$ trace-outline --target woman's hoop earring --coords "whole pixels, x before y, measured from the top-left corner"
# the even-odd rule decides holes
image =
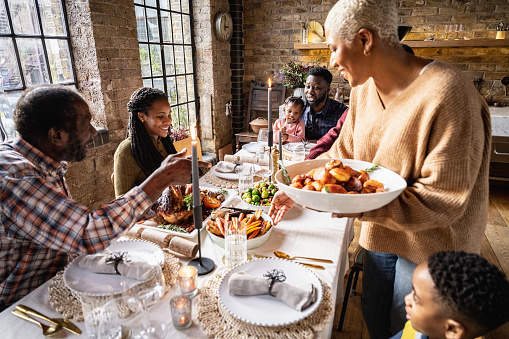
[[[364,50],[363,52],[365,56],[369,56],[370,52],[371,51],[368,51]]]

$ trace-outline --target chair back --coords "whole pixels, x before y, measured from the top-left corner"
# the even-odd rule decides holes
[[[186,147],[187,150],[187,155],[191,155],[192,151],[191,146],[192,138],[189,137],[178,141],[175,141],[173,144],[178,153],[179,152]],[[197,139],[197,145],[198,159],[202,161],[202,155],[201,144],[199,139]]]

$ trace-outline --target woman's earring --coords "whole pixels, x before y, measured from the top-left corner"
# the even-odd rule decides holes
[[[141,122],[144,123],[144,119],[140,119]]]

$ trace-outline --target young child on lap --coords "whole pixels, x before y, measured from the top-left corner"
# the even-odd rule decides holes
[[[471,339],[479,337],[497,328],[509,320],[509,282],[503,273],[485,259],[476,254],[462,252],[447,251],[436,253],[430,256],[427,261],[416,267],[413,276],[413,291],[405,297],[407,317],[408,321],[404,329],[390,339],[436,339],[440,338],[453,339]]]
[[[281,129],[283,143],[301,142],[301,141],[305,140],[305,127],[304,122],[299,118],[302,116],[304,107],[304,101],[299,97],[290,96],[285,101],[285,117],[277,120],[273,125],[274,137],[274,143],[279,143],[279,132]]]

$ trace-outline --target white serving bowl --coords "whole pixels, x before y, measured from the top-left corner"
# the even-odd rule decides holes
[[[269,238],[273,227],[272,225],[267,232],[262,235],[262,236],[247,240],[247,248],[248,250],[256,248],[264,244]],[[209,232],[208,233],[213,242],[217,245],[223,248],[224,248],[224,238],[215,235]],[[262,213],[261,217],[265,220],[269,220],[271,223],[273,225],[273,221],[272,220],[267,214],[263,213]]]
[[[276,181],[280,190],[284,192],[297,203],[304,206],[321,211],[336,213],[360,213],[377,209],[389,203],[400,195],[407,186],[406,182],[401,176],[394,172],[380,166],[378,169],[369,173],[371,179],[381,182],[387,190],[386,192],[367,194],[334,194],[311,191],[294,188],[284,184],[283,178],[281,169],[276,173]],[[286,167],[291,180],[297,175],[306,173],[315,168],[323,166],[332,159],[315,159],[293,164]],[[359,171],[373,166],[374,164],[362,161],[349,159],[341,159],[344,165],[349,166],[353,169]]]

